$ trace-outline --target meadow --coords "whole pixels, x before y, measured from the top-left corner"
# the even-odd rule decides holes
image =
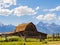
[[[40,42],[40,39],[28,38],[26,39],[26,43],[23,38],[16,36],[11,36],[13,37],[8,37],[7,40],[7,42],[4,37],[0,37],[0,45],[60,45],[60,38],[58,39],[59,38],[54,39],[54,42],[52,38],[48,38],[44,41]]]

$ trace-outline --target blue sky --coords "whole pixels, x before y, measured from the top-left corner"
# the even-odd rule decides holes
[[[10,24],[17,25],[23,23],[34,22],[32,23],[36,24],[40,22],[49,23],[49,24],[54,23],[60,25],[60,0],[0,0],[0,22],[4,24]]]

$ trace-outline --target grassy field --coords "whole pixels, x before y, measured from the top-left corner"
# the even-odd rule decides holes
[[[4,37],[0,37],[0,45],[60,45],[60,39],[56,39],[55,41],[52,41],[52,38],[49,38],[44,41],[40,42],[40,40],[38,39],[27,38],[26,42],[25,43],[24,39],[16,36],[11,36],[13,37],[8,37],[8,42],[7,40],[6,42]]]
[[[22,42],[16,41],[18,42],[0,42],[0,45],[54,45],[52,44],[56,45],[60,45],[60,41],[56,42],[58,41],[54,41],[46,43],[47,44],[40,42]]]

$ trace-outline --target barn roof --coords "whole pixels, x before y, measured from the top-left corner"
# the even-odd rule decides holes
[[[17,32],[21,31],[25,31],[26,27],[30,24],[35,25],[31,22],[29,23],[27,23],[21,24],[17,26],[16,27],[15,31]]]

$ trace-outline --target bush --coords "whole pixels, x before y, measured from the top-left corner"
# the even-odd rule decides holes
[[[9,41],[18,41],[18,38],[11,38],[9,39],[7,40]]]

